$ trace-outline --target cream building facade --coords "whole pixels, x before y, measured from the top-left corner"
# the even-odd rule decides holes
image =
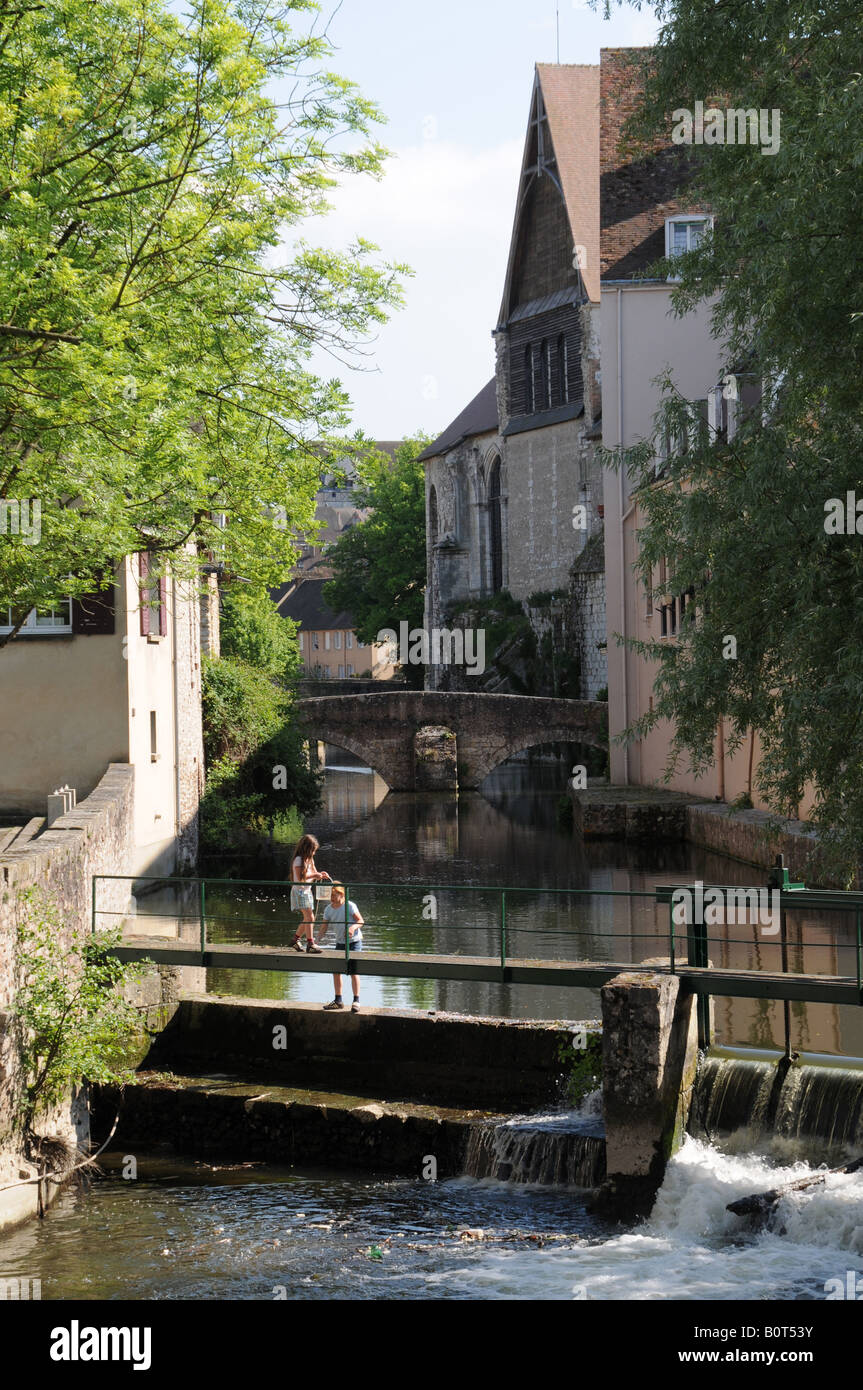
[[[197,856],[198,806],[204,777],[201,707],[202,613],[208,648],[217,653],[218,607],[212,578],[192,582],[186,586],[173,577],[151,581],[148,557],[131,555],[118,568],[113,587],[102,594],[57,605],[50,615],[31,615],[21,633],[0,652],[0,816],[7,823],[46,815],[47,798],[60,786],[69,786],[80,802],[96,787],[110,763],[130,764],[134,767],[133,871],[158,874],[193,867]]]

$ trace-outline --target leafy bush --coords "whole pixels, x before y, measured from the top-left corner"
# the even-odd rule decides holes
[[[220,618],[221,650],[223,658],[235,658],[256,669],[289,683],[300,675],[301,659],[297,641],[297,623],[282,617],[267,592],[236,586],[227,590],[222,600]]]
[[[36,1118],[66,1100],[71,1088],[88,1082],[115,1083],[127,1077],[126,1059],[131,1038],[140,1030],[140,1011],[122,995],[122,986],[141,973],[143,963],[131,965],[106,954],[120,940],[120,930],[92,935],[74,931],[65,946],[57,907],[31,893],[23,895],[24,908],[17,932],[17,963],[20,981],[13,1005],[22,1075],[15,1116],[27,1139],[33,1139]]]

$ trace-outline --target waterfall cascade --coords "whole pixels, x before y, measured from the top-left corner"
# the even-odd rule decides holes
[[[605,1145],[601,1114],[601,1093],[597,1090],[590,1095],[578,1109],[514,1118],[502,1123],[481,1124],[474,1127],[470,1137],[465,1163],[465,1175],[477,1178],[490,1178],[517,1183],[570,1186],[589,1189],[599,1184],[605,1175]]]
[[[801,1155],[816,1161],[857,1157],[863,1150],[863,1067],[787,1062],[783,1059],[757,1060],[728,1053],[704,1057],[699,1067],[688,1130],[696,1137],[713,1140],[737,1134],[739,1141],[755,1148],[767,1140],[798,1144]]]

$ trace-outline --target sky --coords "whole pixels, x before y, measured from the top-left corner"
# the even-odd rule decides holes
[[[318,374],[343,381],[354,403],[353,427],[376,439],[396,439],[422,431],[436,437],[494,374],[492,333],[500,305],[536,62],[556,62],[555,0],[353,0],[340,5],[321,0],[336,53],[329,66],[353,82],[384,111],[388,122],[374,133],[392,153],[381,181],[356,175],[331,194],[332,213],[299,229],[310,244],[344,249],[359,235],[377,244],[385,260],[409,263],[414,273],[405,283],[405,306],[378,329],[360,370],[350,370],[321,353],[312,362]],[[600,47],[648,45],[657,33],[652,9],[621,5],[607,22],[580,0],[559,0],[561,63],[598,63]]]

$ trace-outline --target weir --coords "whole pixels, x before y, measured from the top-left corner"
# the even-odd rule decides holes
[[[366,951],[309,956],[244,940],[243,908],[220,919],[207,908],[208,880],[180,880],[177,902],[187,909],[171,920],[164,893],[171,880],[128,880],[136,907],[116,955],[168,965],[330,973],[336,968],[369,975],[601,987],[601,1126],[581,1113],[562,1116],[561,1090],[572,1064],[570,1025],[509,1024],[476,1018],[459,1020],[364,1010],[360,1016],[326,1015],[321,1009],[185,998],[151,1051],[146,1068],[168,1068],[184,1078],[178,1088],[145,1078],[121,1124],[119,1143],[159,1133],[240,1154],[250,1142],[256,1154],[322,1161],[336,1135],[339,1161],[412,1171],[431,1154],[445,1171],[512,1181],[589,1186],[597,1210],[624,1217],[649,1213],[670,1159],[692,1124],[709,1137],[752,1125],[786,1138],[821,1142],[831,1153],[860,1147],[863,1092],[854,1069],[834,1068],[828,1081],[819,1068],[797,1066],[789,1043],[779,1065],[764,1069],[748,1059],[698,1059],[712,1040],[712,994],[861,1003],[863,895],[810,892],[785,884],[771,889],[769,919],[758,916],[749,935],[737,915],[709,924],[674,916],[680,894],[696,904],[765,890],[664,885],[649,891],[542,890],[566,915],[585,898],[635,901],[641,917],[630,921],[624,948],[611,920],[609,959],[583,959],[579,930],[537,931],[531,919],[534,889],[451,884],[399,886],[411,900],[414,919],[397,924],[410,951],[375,951],[374,925],[366,928]],[[805,921],[798,927],[792,972],[785,915],[806,905],[843,913],[829,964],[845,963],[846,975],[804,974]],[[418,922],[419,908],[444,893],[463,907],[449,924]],[[238,886],[273,894],[277,926],[286,885],[251,880]],[[93,923],[123,914],[100,906],[100,883],[93,879]],[[554,939],[555,955],[527,954],[522,941]],[[487,951],[490,935],[498,937],[496,955],[467,954],[478,934]],[[453,943],[447,955],[421,948],[442,939]],[[481,901],[488,894],[500,899],[495,921]],[[139,934],[146,917],[155,917],[158,936]],[[362,884],[363,901],[391,885]],[[733,964],[736,945],[757,968]],[[667,955],[650,956],[666,932]]]

